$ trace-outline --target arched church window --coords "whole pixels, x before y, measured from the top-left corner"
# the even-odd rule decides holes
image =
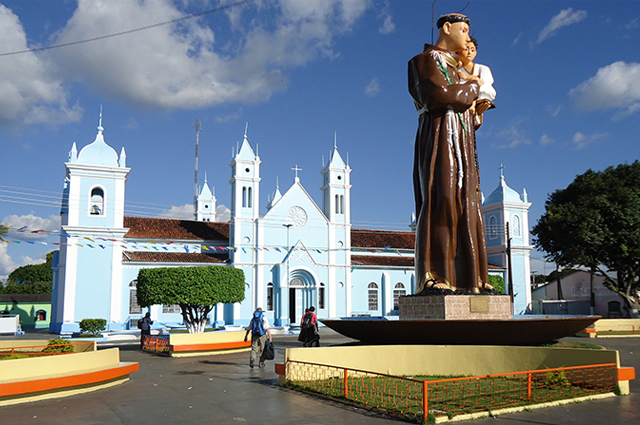
[[[342,195],[340,195],[340,214],[344,214],[344,196]]]
[[[129,305],[129,314],[142,314],[142,309],[139,305],[137,301],[137,291],[136,287],[137,283],[137,280],[133,280],[129,285],[130,290]]]
[[[267,285],[267,311],[273,311],[274,309],[274,290],[273,283],[269,282]]]
[[[320,283],[318,291],[318,308],[321,309],[325,309],[325,285],[324,283]]]
[[[248,188],[247,203],[247,207],[250,208],[252,207],[252,188],[250,187]]]
[[[96,187],[91,190],[90,206],[89,215],[104,215],[104,192],[100,187]]]
[[[247,187],[243,187],[242,192],[242,207],[247,207]]]
[[[291,279],[289,286],[292,287],[304,287],[304,283],[300,278],[296,277],[296,278]]]
[[[512,220],[512,229],[511,229],[513,236],[518,237],[522,236],[521,235],[521,224],[520,217],[517,215],[513,215]]]
[[[378,286],[375,282],[371,282],[368,286],[368,310],[373,311],[379,310],[378,309]]]
[[[406,294],[406,290],[404,284],[400,282],[399,282],[394,286],[393,297],[394,306],[393,309],[398,311],[399,307],[399,297],[407,295]]]
[[[339,206],[339,195],[335,195],[335,213],[338,214],[340,213]]]
[[[492,215],[489,219],[489,238],[492,239],[496,239],[498,235],[497,234],[498,227],[497,220],[496,216]]]

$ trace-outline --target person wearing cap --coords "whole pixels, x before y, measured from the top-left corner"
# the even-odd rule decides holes
[[[469,109],[478,97],[482,82],[478,76],[472,76],[469,81],[462,80],[458,72],[459,57],[455,52],[462,52],[469,43],[469,18],[461,14],[455,13],[442,16],[438,21],[438,39],[435,45],[426,44],[423,52],[410,60],[408,66],[408,87],[418,112],[419,121],[415,144],[413,180],[417,219],[415,253],[415,275],[418,282],[416,294],[427,288],[437,288],[467,291],[477,293],[488,283],[488,262],[481,207],[481,196],[476,156],[474,124]]]
[[[264,367],[264,351],[267,340],[270,342],[272,341],[268,320],[264,315],[262,308],[258,307],[255,311],[251,320],[246,330],[244,341],[247,341],[249,332],[251,332],[251,344],[250,367],[253,368],[257,359],[259,362],[259,367]]]

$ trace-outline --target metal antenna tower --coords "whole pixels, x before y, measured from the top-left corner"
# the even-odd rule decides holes
[[[199,138],[199,134],[201,130],[201,124],[198,118],[194,125],[196,130],[195,149],[195,166],[194,189],[194,219],[197,220],[197,208],[198,186],[198,160]]]

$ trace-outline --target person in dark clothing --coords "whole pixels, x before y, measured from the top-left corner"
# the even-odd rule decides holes
[[[301,324],[301,333],[304,337],[304,341],[303,347],[311,347],[315,344],[316,347],[320,347],[319,346],[318,321],[315,313],[315,309],[312,305],[305,314],[302,319]]]
[[[138,321],[138,327],[141,331],[140,347],[142,350],[145,337],[146,336],[150,335],[151,327],[153,323],[153,322],[150,318],[150,314],[148,311],[143,318]]]

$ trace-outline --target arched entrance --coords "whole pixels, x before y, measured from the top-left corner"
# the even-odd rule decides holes
[[[307,308],[314,304],[315,296],[316,282],[311,274],[303,270],[295,270],[290,272],[289,285],[289,319],[291,324],[297,324],[301,321],[305,308]]]

